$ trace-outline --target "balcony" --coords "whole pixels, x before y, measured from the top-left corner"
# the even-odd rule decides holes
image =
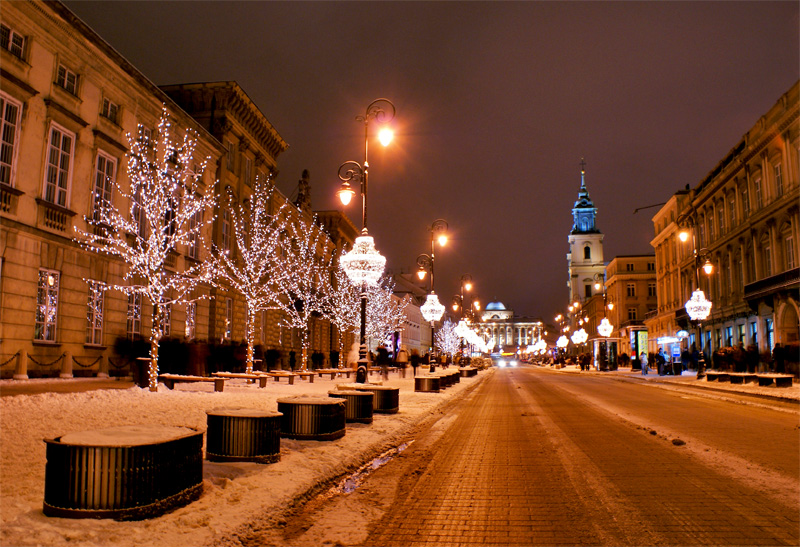
[[[53,231],[59,232],[65,235],[71,230],[71,220],[77,213],[66,208],[39,198],[36,199],[39,209],[39,218],[40,226]]]
[[[0,212],[11,215],[15,215],[16,213],[18,198],[23,192],[13,187],[4,184],[0,184]]]
[[[795,268],[745,285],[744,290],[744,300],[751,301],[770,296],[780,291],[787,290],[797,290],[800,286],[800,268]]]

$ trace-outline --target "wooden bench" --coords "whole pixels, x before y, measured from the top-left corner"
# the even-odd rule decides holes
[[[351,369],[318,369],[315,371],[321,379],[325,375],[330,375],[331,380],[335,379],[337,375],[341,374],[345,374],[349,380]]]
[[[766,373],[764,374],[757,374],[759,386],[769,386],[773,384],[773,380],[776,387],[791,387],[793,383],[793,375],[786,375],[771,373]]]
[[[308,383],[313,383],[314,381],[315,372],[307,371],[300,371],[293,373],[298,376],[302,379],[306,379],[310,382]]]
[[[741,384],[752,383],[757,382],[757,375],[754,373],[729,373],[730,384]]]
[[[290,385],[294,385],[294,380],[298,375],[294,373],[286,372],[270,372],[266,373],[259,373],[259,375],[265,375],[263,376],[274,378],[274,381],[278,382],[282,378],[287,378]]]
[[[213,372],[212,376],[221,378],[236,379],[244,379],[248,380],[248,383],[252,383],[257,380],[260,388],[265,388],[267,383],[268,377],[262,374],[233,373],[229,372]]]
[[[175,383],[200,382],[214,382],[214,392],[223,392],[225,379],[217,377],[210,377],[186,375],[182,375],[166,373],[159,375],[159,380],[163,382],[166,387],[173,390]]]

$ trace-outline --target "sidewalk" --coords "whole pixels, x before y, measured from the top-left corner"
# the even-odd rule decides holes
[[[728,382],[708,382],[706,378],[697,379],[697,371],[687,371],[680,375],[659,375],[652,367],[647,375],[643,375],[640,370],[633,370],[629,368],[621,368],[615,371],[600,372],[595,370],[581,371],[579,366],[575,365],[557,369],[549,366],[540,368],[554,372],[561,373],[608,376],[636,380],[697,388],[720,392],[733,392],[800,402],[800,383],[796,378],[791,387],[779,388],[773,385],[764,387],[752,383],[748,384],[732,384]]]

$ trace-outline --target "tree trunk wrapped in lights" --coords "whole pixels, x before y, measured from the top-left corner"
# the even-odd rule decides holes
[[[281,250],[280,236],[287,229],[288,207],[285,203],[275,213],[271,211],[274,188],[270,179],[259,177],[256,182],[253,194],[245,202],[237,202],[230,190],[227,198],[236,245],[235,249],[227,250],[213,247],[210,261],[215,278],[223,281],[244,296],[246,304],[246,371],[249,375],[253,370],[255,333],[258,312],[280,308],[278,286],[285,282],[282,276],[287,275],[287,269],[279,267]]]
[[[367,292],[368,296],[367,309],[367,338],[382,342],[391,334],[400,329],[406,320],[405,308],[408,302],[404,299],[398,302],[393,296],[394,282],[383,275],[376,285],[368,287]]]
[[[174,304],[185,304],[207,296],[198,294],[199,285],[210,280],[208,265],[204,262],[193,263],[180,272],[171,272],[165,267],[182,248],[191,246],[205,249],[201,233],[204,227],[214,221],[214,216],[203,212],[214,210],[217,195],[205,188],[201,181],[208,159],[204,160],[197,171],[193,170],[197,138],[193,130],[187,130],[182,142],[173,141],[168,111],[164,107],[153,142],[145,136],[141,126],[137,138],[126,135],[130,148],[127,157],[127,170],[130,186],[126,190],[115,180],[108,181],[130,207],[126,212],[121,211],[109,200],[101,195],[94,195],[94,213],[84,219],[94,230],[84,231],[76,227],[77,241],[86,249],[120,258],[128,268],[123,278],[127,285],[107,285],[107,289],[118,290],[128,295],[143,294],[153,306],[149,376],[149,389],[156,392],[158,377],[158,349],[164,330],[168,307]]]
[[[459,351],[461,337],[456,331],[456,325],[447,318],[443,323],[441,328],[436,333],[436,341],[437,345],[442,352],[446,354],[454,355]]]
[[[297,328],[300,332],[302,344],[302,357],[301,370],[306,370],[309,339],[310,322],[313,317],[326,316],[329,308],[329,300],[332,292],[331,281],[331,264],[332,258],[327,243],[327,236],[315,221],[307,222],[299,217],[295,219],[288,219],[285,228],[280,235],[281,256],[275,265],[276,276],[282,281],[276,285],[278,292],[277,307],[282,311],[281,326],[289,328]]]
[[[340,355],[344,350],[344,334],[349,333],[357,334],[360,326],[360,289],[353,284],[344,270],[339,266],[335,271],[334,280],[334,286],[330,295],[327,315],[330,320],[338,329],[340,333],[339,340]]]

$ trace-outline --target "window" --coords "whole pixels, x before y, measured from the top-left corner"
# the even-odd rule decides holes
[[[189,227],[190,237],[187,250],[187,253],[190,258],[199,259],[200,243],[200,226],[202,222],[202,211],[197,211],[189,220]]]
[[[765,332],[766,344],[767,348],[772,348],[774,345],[774,325],[772,319],[765,319]]]
[[[627,316],[629,321],[636,321],[638,317],[637,310],[637,308],[633,307],[627,309]]]
[[[737,325],[737,334],[738,338],[737,343],[740,342],[743,344],[747,343],[746,342],[746,338],[745,329],[746,325],[744,323]]]
[[[655,297],[656,295],[656,283],[654,282],[648,282],[648,297]]]
[[[729,326],[725,328],[725,345],[729,347],[732,347],[734,342],[733,341],[733,327]]]
[[[584,248],[584,259],[586,260],[590,260],[591,258],[591,247],[588,245],[587,244]]]
[[[592,295],[592,286],[591,284],[587,284],[583,287],[585,288],[585,298],[589,299]]]
[[[77,88],[78,76],[72,71],[62,64],[60,64],[57,69],[56,84],[58,85],[68,92],[74,95],[77,95]]]
[[[708,241],[710,242],[714,241],[715,237],[714,223],[713,212],[710,212],[707,218],[708,222]]]
[[[87,321],[86,344],[93,345],[102,345],[103,302],[104,293],[102,284],[95,281],[90,281],[88,288],[87,313]]]
[[[249,158],[245,158],[245,162],[244,179],[245,184],[252,187],[252,160]]]
[[[655,262],[648,262],[647,265],[647,270],[650,271],[655,271]],[[673,244],[674,246],[674,241]]]
[[[44,200],[66,208],[67,191],[72,161],[74,135],[53,124],[51,129],[44,187]]]
[[[25,37],[4,24],[0,24],[0,47],[20,59],[23,59],[25,42]]]
[[[231,218],[229,210],[224,209],[222,215],[222,225],[221,244],[222,250],[226,252],[230,252],[231,248]]]
[[[634,264],[632,263],[626,263],[626,271],[631,272],[635,271],[634,270]]]
[[[775,179],[776,196],[779,197],[783,196],[784,190],[783,185],[781,163],[773,164],[774,181]]]
[[[101,115],[111,121],[117,124],[118,105],[104,97],[101,111]]]
[[[635,283],[627,283],[626,288],[628,297],[634,297],[636,296]]]
[[[101,152],[98,152],[95,176],[95,181],[93,199],[93,220],[98,223],[102,222],[106,222],[105,218],[109,210],[111,203],[112,186],[115,180],[116,166],[116,159]]]
[[[196,302],[191,302],[186,305],[185,333],[185,338],[188,340],[193,340],[196,335]]]
[[[44,269],[40,269],[39,273],[37,297],[37,305],[35,318],[34,340],[55,342],[56,338],[57,314],[60,280],[60,275],[58,271]]]
[[[795,252],[794,254],[793,236],[787,234],[784,238],[784,249],[785,269],[788,270],[792,269],[796,267]]]
[[[229,171],[233,172],[235,167],[235,158],[236,148],[234,143],[228,140],[225,141],[226,155],[226,166]]]
[[[763,277],[768,277],[772,275],[772,251],[770,241],[768,237],[766,237],[761,240],[762,254],[762,267]]]
[[[719,235],[722,236],[726,233],[725,219],[725,215],[724,206],[721,202],[717,210],[718,221]]]
[[[750,210],[749,195],[748,189],[746,187],[742,189],[741,195],[743,207],[743,217],[748,218],[750,214]]]
[[[142,124],[138,124],[138,135],[137,140],[142,143],[147,144],[152,144],[152,133],[153,133],[152,129]]]
[[[226,298],[225,302],[226,302],[225,328],[224,333],[224,338],[228,340],[232,338],[233,309],[233,300],[230,298]]]
[[[736,226],[736,199],[734,193],[729,197],[728,210],[728,217],[729,221],[728,223],[731,229]]]
[[[750,344],[754,345],[758,348],[758,335],[757,322],[754,321],[750,323]]]
[[[0,116],[2,116],[0,123],[0,183],[12,186],[14,181],[18,137],[20,130],[20,124],[21,104],[13,100],[6,95],[0,94]]]
[[[760,210],[763,205],[762,184],[762,180],[760,177],[754,179],[754,195],[755,201],[754,205],[756,210]]]
[[[137,337],[141,334],[141,322],[142,296],[138,293],[130,293],[128,299],[126,334],[129,339],[133,339]]]
[[[171,315],[172,307],[170,303],[165,303],[160,306],[161,313],[162,337],[169,337],[171,334]]]

